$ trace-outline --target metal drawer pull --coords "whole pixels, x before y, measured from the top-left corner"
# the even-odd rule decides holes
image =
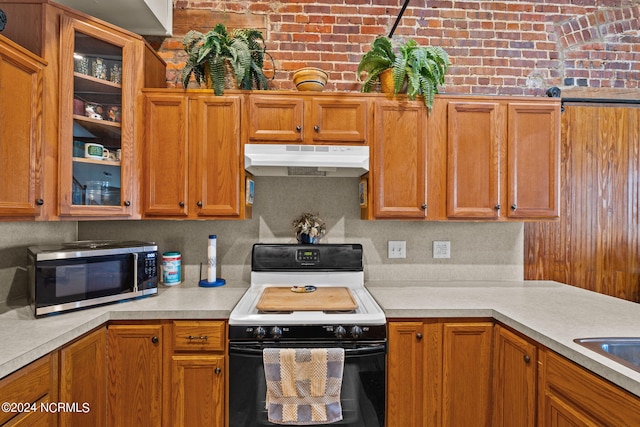
[[[186,337],[188,338],[187,339],[191,341],[191,340],[195,340],[208,341],[208,336],[204,335],[198,336],[194,336],[190,335]]]

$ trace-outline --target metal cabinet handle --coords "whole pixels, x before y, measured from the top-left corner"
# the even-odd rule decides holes
[[[515,203],[511,205],[511,209],[514,211],[518,210],[517,209],[517,203],[516,205]]]
[[[296,126],[295,130],[298,132],[301,132],[302,128],[301,126]]]
[[[420,340],[423,338],[423,334],[418,332],[416,335],[416,337],[419,341]]]
[[[315,125],[313,129],[314,129],[315,132],[319,132],[320,131],[320,127],[317,125]]]
[[[494,207],[495,210],[499,210],[501,209],[501,205],[500,204],[496,204]]]
[[[188,337],[187,335],[187,339],[191,341],[191,340],[195,340],[208,341],[208,336],[204,335],[196,336],[189,335]]]
[[[221,369],[220,367],[216,367],[214,371],[216,375],[217,373],[218,375],[221,373]]]
[[[42,206],[44,204],[44,200],[42,198],[38,198],[36,201],[36,203],[38,206]]]
[[[199,201],[196,203],[197,207],[201,208],[203,205],[202,201]]]
[[[531,360],[529,356],[528,355],[524,355],[523,359],[526,364],[529,364]]]
[[[424,203],[421,205],[421,209],[423,210],[426,210],[427,209],[427,205],[428,204]]]
[[[126,207],[130,207],[131,206],[131,202],[128,200],[127,199],[124,203],[125,208]]]
[[[159,342],[159,338],[157,336],[153,336],[151,339],[151,340],[153,344],[157,344]]]
[[[181,208],[185,206],[185,205],[183,201],[181,201],[177,204],[179,204],[179,208],[180,206]]]

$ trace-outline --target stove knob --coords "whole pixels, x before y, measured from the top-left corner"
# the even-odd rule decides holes
[[[346,331],[344,327],[342,326],[337,326],[335,329],[335,336],[340,339],[345,337],[346,335]]]
[[[355,339],[362,337],[363,332],[361,327],[357,326],[353,326],[350,331],[352,339],[353,338],[357,338]]]
[[[266,331],[264,327],[259,326],[254,329],[254,336],[259,339],[263,339],[266,335],[267,332]]]
[[[281,328],[277,326],[273,326],[270,331],[272,338],[276,339],[280,339],[282,336],[283,332]]]

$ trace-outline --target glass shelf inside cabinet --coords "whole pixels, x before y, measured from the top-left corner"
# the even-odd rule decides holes
[[[122,48],[77,31],[74,38],[73,112],[73,146],[72,205],[88,205],[119,206],[121,202],[121,172],[122,150],[121,123],[122,95]]]

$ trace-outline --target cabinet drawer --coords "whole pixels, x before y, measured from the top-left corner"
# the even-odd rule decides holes
[[[173,321],[173,347],[174,351],[224,351],[225,345],[225,321]]]
[[[1,380],[0,381],[0,402],[17,403],[33,403],[50,393],[53,387],[52,381],[51,364],[51,355],[47,355]],[[0,411],[0,424],[5,422],[18,413],[9,411]]]

